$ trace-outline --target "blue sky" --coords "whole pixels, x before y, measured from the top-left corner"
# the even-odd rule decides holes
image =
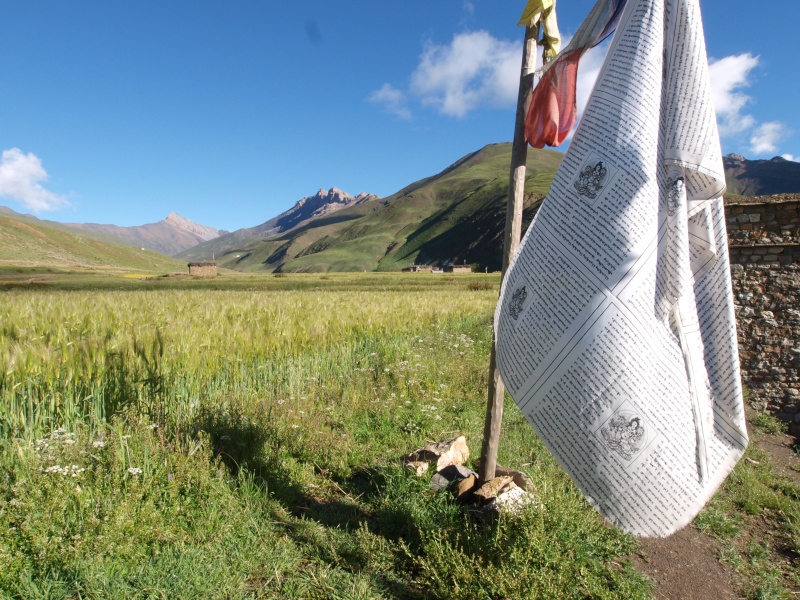
[[[385,196],[416,180],[438,172],[462,156],[487,144],[511,140],[523,29],[515,26],[525,0],[406,0],[402,2],[298,0],[294,2],[187,0],[121,2],[44,0],[5,3],[0,28],[0,204],[56,221],[113,223],[127,226],[159,221],[172,211],[203,224],[230,230],[256,225],[291,207],[301,197],[335,186],[352,194],[370,192]],[[749,0],[701,0],[724,153],[737,152],[749,158],[800,157],[800,80],[791,47],[800,17],[800,2],[763,2],[755,10]],[[573,33],[595,0],[558,0],[559,25],[564,36]],[[603,54],[595,50],[582,61],[580,80],[585,99]]]

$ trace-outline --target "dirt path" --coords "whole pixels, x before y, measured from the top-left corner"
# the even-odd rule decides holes
[[[647,576],[655,584],[654,597],[660,600],[697,600],[734,599],[740,598],[732,582],[732,571],[718,561],[719,542],[689,526],[667,538],[649,538],[640,540],[642,549],[630,558],[635,568]]]
[[[734,574],[731,568],[721,563],[718,558],[721,545],[719,541],[700,532],[690,525],[666,539],[650,538],[640,540],[641,549],[630,558],[634,567],[649,578],[655,584],[654,597],[660,600],[694,600],[737,599],[743,597],[734,584]],[[791,436],[783,434],[774,435],[761,433],[748,422],[748,427],[751,443],[764,451],[769,455],[776,472],[791,478],[795,483],[800,483],[800,455],[793,449],[797,441]],[[748,417],[753,415],[748,407]]]

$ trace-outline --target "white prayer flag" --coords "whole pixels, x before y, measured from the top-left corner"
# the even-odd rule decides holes
[[[504,279],[495,320],[497,361],[504,383],[521,410],[589,501],[604,517],[627,532],[643,536],[666,536],[690,522],[733,468],[747,446],[722,196],[725,182],[698,0],[628,0],[605,62],[571,145],[547,195]]]

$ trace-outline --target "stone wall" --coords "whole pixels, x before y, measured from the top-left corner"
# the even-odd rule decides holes
[[[728,199],[725,204],[732,278],[736,307],[740,360],[743,381],[752,391],[750,402],[754,408],[768,411],[791,424],[791,433],[800,436],[800,270],[800,194],[787,194],[766,197]]]
[[[749,265],[733,264],[731,270],[736,309],[740,359],[743,383],[753,391],[749,401],[754,408],[767,411],[790,423],[790,430],[793,435],[800,436],[800,378],[798,374],[800,359],[800,265]]]
[[[794,194],[758,198],[729,200],[725,203],[726,223],[728,232],[731,262],[735,264],[753,264],[776,263],[784,265],[800,262],[800,196]]]

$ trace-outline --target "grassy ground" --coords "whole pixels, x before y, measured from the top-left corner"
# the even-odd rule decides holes
[[[749,418],[753,439],[744,457],[716,495],[695,520],[695,527],[722,541],[720,560],[735,571],[738,585],[745,597],[753,599],[793,598],[800,594],[800,572],[796,569],[800,558],[800,482],[794,457],[784,460],[768,452],[770,438],[782,436],[787,426],[765,412],[754,413]]]
[[[551,458],[512,403],[508,402],[499,462],[524,469],[536,483],[538,504],[520,517],[482,526],[464,515],[447,494],[430,491],[427,482],[404,472],[398,457],[426,442],[463,432],[477,454],[483,422],[491,312],[497,297],[497,277],[370,276],[292,276],[239,280],[240,290],[191,289],[193,281],[165,284],[129,279],[138,289],[77,291],[78,280],[49,279],[36,289],[13,289],[0,293],[0,438],[0,594],[14,598],[242,598],[524,598],[529,597],[592,598],[648,597],[649,584],[622,559],[637,542],[602,523]]]
[[[483,423],[491,317],[499,281],[497,275],[349,274],[258,276],[226,274],[215,279],[56,273],[39,270],[0,273],[0,380],[0,598],[645,598],[652,594],[651,584],[626,561],[638,542],[604,524],[555,463],[511,401],[506,403],[499,462],[525,470],[536,484],[537,503],[521,516],[486,525],[468,519],[446,493],[436,493],[404,471],[398,457],[426,442],[464,433],[474,453],[478,453]],[[720,559],[736,571],[739,591],[748,598],[790,598],[796,591],[800,494],[796,480],[779,473],[770,457],[756,443],[694,525],[723,541]],[[782,425],[765,415],[753,415],[756,436],[780,435]]]

